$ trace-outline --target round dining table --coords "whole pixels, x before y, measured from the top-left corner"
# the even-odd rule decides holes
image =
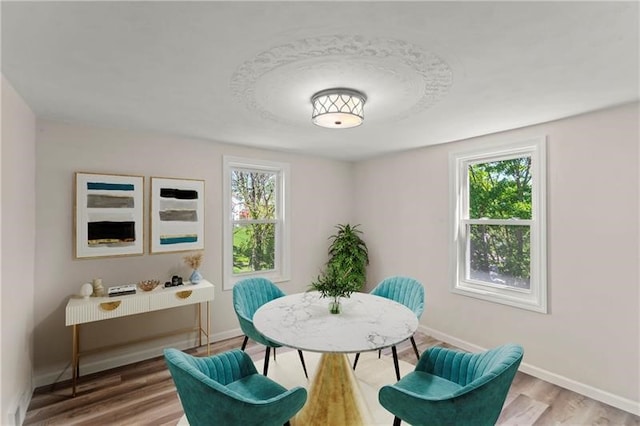
[[[341,298],[341,312],[336,315],[329,312],[329,302],[334,299],[321,297],[320,293],[311,291],[277,298],[265,304],[256,311],[253,318],[254,325],[258,331],[270,340],[281,345],[301,350],[322,353],[319,365],[311,383],[308,401],[291,423],[295,425],[362,425],[371,423],[367,408],[359,394],[358,384],[345,354],[372,351],[393,346],[409,338],[417,330],[418,320],[415,314],[404,305],[388,299],[364,293],[352,293],[349,298]]]

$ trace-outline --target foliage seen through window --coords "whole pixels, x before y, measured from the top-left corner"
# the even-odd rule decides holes
[[[469,249],[469,278],[488,283],[526,289],[530,288],[530,227],[517,222],[531,219],[532,205],[531,156],[513,159],[473,164],[468,167],[469,201],[469,222],[467,226]],[[481,223],[483,219],[496,219],[502,221],[485,224]]]
[[[277,174],[273,173],[242,170],[232,170],[232,206],[233,228],[233,273],[237,274],[273,270],[275,266],[277,213],[277,193],[276,188]]]

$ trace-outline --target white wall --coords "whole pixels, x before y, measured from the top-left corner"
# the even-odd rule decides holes
[[[35,186],[35,116],[20,96],[2,75],[2,136],[1,177],[2,197],[1,234],[2,238],[1,273],[2,290],[1,297],[1,392],[0,424],[13,424],[22,422],[31,395],[32,384],[34,305],[35,211],[36,207]],[[18,410],[18,420],[14,415]]]
[[[186,138],[39,121],[37,134],[36,233],[34,366],[37,386],[67,376],[71,350],[71,332],[64,327],[64,308],[67,298],[93,277],[102,277],[106,285],[189,272],[183,265],[180,254],[149,255],[103,260],[72,260],[73,171],[138,174],[148,176],[180,177],[205,179],[207,220],[204,275],[217,286],[212,311],[213,332],[218,339],[239,333],[229,292],[221,292],[221,167],[223,154],[290,162],[292,173],[293,243],[292,282],[282,285],[286,292],[303,291],[326,259],[327,238],[336,223],[361,223],[370,252],[369,289],[388,274],[407,274],[422,280],[427,290],[427,308],[421,323],[426,330],[469,347],[486,348],[508,341],[522,342],[526,350],[524,365],[531,373],[630,411],[637,410],[640,348],[639,251],[638,104],[634,104],[523,129],[401,153],[352,164],[290,154],[252,149]],[[449,293],[448,258],[448,153],[481,141],[514,141],[542,135],[548,136],[548,265],[550,314],[544,315]],[[107,344],[191,323],[194,316],[191,308],[87,325],[82,339],[85,347]],[[86,359],[82,365],[97,369],[157,354],[161,345],[184,344],[179,338],[157,344],[148,344]]]
[[[426,290],[426,310],[420,325],[443,337],[475,347],[487,348],[509,341],[520,342],[525,348],[525,361],[530,371],[629,410],[638,410],[640,374],[640,309],[638,264],[639,246],[638,103],[540,125],[454,143],[430,147],[358,163],[355,170],[356,208],[355,217],[367,231],[367,240],[370,250],[369,287],[388,275],[403,274],[416,277],[424,283]],[[451,151],[465,148],[482,141],[518,141],[542,135],[548,136],[548,272],[550,313],[546,315],[457,295],[449,292],[449,207],[448,156]]]
[[[118,258],[74,260],[72,246],[73,206],[73,179],[75,171],[145,175],[145,212],[148,212],[149,198],[149,176],[205,179],[205,258],[201,271],[205,277],[216,285],[216,298],[211,308],[213,338],[219,339],[241,334],[232,306],[231,291],[221,291],[222,263],[222,156],[228,154],[290,163],[291,168],[292,248],[292,281],[281,284],[285,293],[304,291],[327,259],[328,236],[333,233],[335,224],[350,221],[352,217],[352,165],[348,163],[277,152],[246,148],[207,141],[138,132],[97,128],[38,120],[37,147],[37,198],[39,206],[36,219],[37,250],[34,342],[36,384],[41,385],[70,375],[68,365],[71,357],[71,331],[65,327],[64,309],[69,296],[78,292],[81,284],[101,276],[105,287],[152,278],[164,280],[176,273],[188,278],[190,271],[182,262],[183,253],[149,255]],[[81,340],[84,349],[143,337],[150,334],[193,325],[195,314],[193,306],[90,324],[83,326]],[[86,358],[80,363],[83,373],[159,354],[162,346],[180,346],[185,344],[183,336],[162,341],[149,343]]]

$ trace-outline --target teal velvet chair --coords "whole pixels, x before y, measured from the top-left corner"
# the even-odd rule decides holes
[[[424,287],[420,282],[412,278],[400,276],[394,276],[386,278],[382,281],[369,293],[395,301],[404,305],[413,311],[419,320],[424,311],[425,298]],[[400,373],[396,346],[394,345],[392,349],[395,370],[397,379],[400,380]],[[411,335],[410,340],[417,358],[419,359],[420,355],[414,337]],[[355,370],[360,354],[358,353],[355,357],[353,368]],[[379,350],[379,358],[381,352]]]
[[[253,323],[253,317],[255,313],[261,306],[274,299],[285,296],[284,292],[272,282],[265,278],[257,277],[243,280],[236,283],[233,289],[233,304],[235,312],[238,318],[241,329],[245,335],[241,349],[244,351],[249,338],[267,347],[264,360],[263,374],[266,376],[268,372],[270,349],[274,347],[274,359],[275,357],[275,348],[282,346],[271,341],[257,331]],[[298,350],[299,357],[304,371],[305,377],[308,378],[306,367],[302,351]]]
[[[307,398],[307,392],[302,386],[288,390],[272,380],[258,373],[250,357],[245,353],[237,349],[209,357],[195,357],[173,348],[164,349],[164,355],[190,426],[236,425],[249,426],[278,425],[289,424],[289,420],[304,406]]]
[[[460,425],[487,426],[495,424],[499,417],[508,392],[523,356],[523,348],[516,344],[507,344],[482,353],[469,353],[438,347],[433,347],[424,352],[414,370],[395,384],[382,387],[378,395],[380,404],[395,416],[394,426],[398,426],[404,420],[414,426],[425,425],[442,425],[451,426]]]

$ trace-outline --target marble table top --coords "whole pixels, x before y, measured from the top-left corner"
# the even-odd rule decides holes
[[[317,291],[294,294],[276,299],[260,307],[253,316],[253,323],[257,330],[269,339],[284,346],[312,352],[335,353],[349,353],[370,351],[392,346],[412,336],[418,325],[418,319],[412,311],[403,305],[388,299],[364,293],[353,293],[350,298],[341,298],[342,310],[340,314],[330,314],[328,306],[331,298],[321,298]]]

